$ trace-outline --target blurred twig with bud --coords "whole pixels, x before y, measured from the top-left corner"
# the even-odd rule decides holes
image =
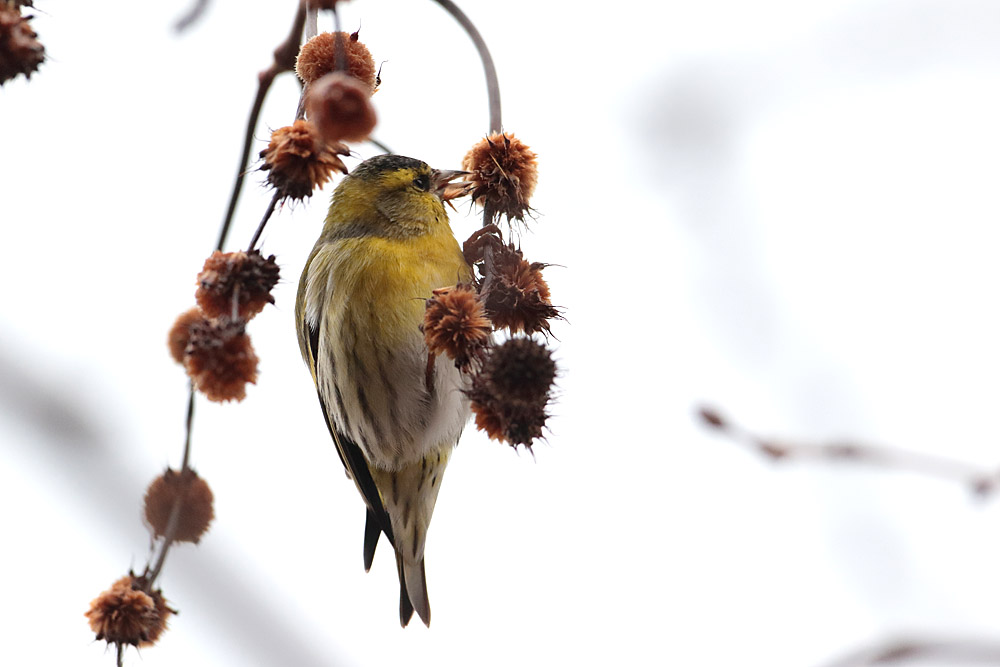
[[[849,441],[814,443],[766,438],[755,434],[732,421],[715,408],[703,406],[698,409],[698,417],[704,425],[727,436],[730,440],[774,461],[806,460],[817,461],[843,461],[895,470],[910,472],[955,482],[967,487],[971,493],[980,498],[990,497],[1000,489],[1000,468],[989,470],[961,461],[895,448]]]

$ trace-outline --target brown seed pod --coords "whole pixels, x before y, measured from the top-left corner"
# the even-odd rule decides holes
[[[472,173],[465,179],[475,184],[471,194],[475,202],[483,206],[487,217],[495,222],[502,216],[510,220],[524,221],[524,217],[531,210],[528,204],[537,182],[537,156],[529,147],[511,133],[491,135],[477,143],[463,158],[462,169]]]
[[[348,156],[351,152],[344,144],[336,142],[329,143],[322,140],[314,124],[305,120],[297,120],[293,125],[280,128],[272,133],[268,147],[259,154],[264,164],[259,168],[268,172],[268,182],[283,198],[302,200],[311,195],[316,188],[321,188],[332,176],[335,171],[345,174],[349,171],[339,156]]]
[[[345,32],[335,33],[326,32],[316,35],[302,46],[296,61],[296,73],[304,83],[311,84],[331,72],[341,69],[367,87],[368,96],[374,91],[376,74],[374,61],[367,47],[358,40],[358,33],[350,34]],[[341,68],[337,58],[342,58],[344,67]]]
[[[0,2],[0,85],[20,74],[29,79],[32,73],[36,71],[45,58],[45,49],[37,39],[37,35],[28,23],[33,17],[21,15],[19,4],[28,4],[23,2],[15,3],[11,6],[4,2]]]
[[[482,297],[488,316],[497,328],[504,328],[514,333],[550,332],[549,319],[560,317],[559,309],[550,303],[550,289],[541,274],[546,265],[542,263],[530,263],[523,259],[522,253],[511,245],[493,244],[493,271],[491,280],[484,280],[485,286]]]
[[[164,473],[153,481],[148,488],[144,500],[144,516],[154,536],[158,538],[165,536],[175,502],[180,497],[180,506],[177,524],[173,540],[179,542],[190,542],[197,543],[207,530],[214,517],[213,495],[207,483],[192,470],[188,469],[182,472],[177,472],[168,468]]]
[[[110,643],[138,646],[152,645],[167,627],[167,617],[175,611],[168,607],[161,591],[144,592],[145,580],[131,574],[118,580],[108,589],[91,602],[89,610],[85,613],[91,628],[96,634],[96,639]]]
[[[491,439],[502,440],[513,446],[522,445],[530,447],[535,440],[543,437],[543,430],[548,417],[547,408],[557,371],[556,365],[548,348],[531,338],[521,337],[510,339],[501,345],[492,348],[480,371],[473,379],[472,386],[466,393],[471,400],[477,428],[486,432]]]
[[[208,320],[191,325],[189,342],[184,354],[184,365],[196,388],[212,401],[221,402],[232,400],[239,401],[246,397],[246,383],[256,383],[258,359],[241,322],[216,321]]]
[[[206,261],[198,277],[198,287],[195,294],[196,300],[204,313],[211,318],[233,317],[234,303],[236,307],[236,319],[249,320],[261,311],[269,303],[274,304],[274,299],[270,292],[279,280],[279,268],[273,255],[265,259],[257,250],[248,253],[243,251],[226,253],[215,251]]]
[[[168,334],[168,348],[173,359],[178,363],[183,364],[185,351],[189,343],[191,334],[190,329],[193,324],[201,322],[207,322],[207,318],[200,308],[194,307],[180,315],[172,326]]]
[[[456,367],[467,371],[473,360],[481,358],[491,338],[492,324],[485,316],[483,306],[471,285],[460,284],[454,287],[442,288],[433,291],[433,297],[427,301],[423,324],[422,326],[427,346],[432,354],[444,353],[454,360]]]
[[[328,143],[334,143],[342,141],[357,142],[366,139],[374,128],[377,121],[376,114],[369,98],[370,94],[358,80],[340,72],[333,72],[310,84],[306,102],[307,116],[316,126],[322,139]]]

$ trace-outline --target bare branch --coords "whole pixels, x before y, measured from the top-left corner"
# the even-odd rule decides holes
[[[796,442],[763,438],[730,421],[714,408],[703,406],[697,411],[704,425],[726,434],[733,441],[771,460],[849,461],[871,466],[911,472],[955,482],[968,487],[971,493],[979,497],[990,497],[1000,489],[1000,468],[990,470],[965,462],[938,456],[889,447],[848,441],[817,443]]]
[[[180,18],[176,22],[174,26],[175,31],[179,33],[184,31],[199,19],[203,15],[209,4],[209,0],[196,0],[195,4]]]
[[[919,660],[935,660],[950,664],[1000,665],[1000,643],[994,641],[972,640],[927,640],[903,638],[895,638],[882,641],[855,651],[830,663],[826,663],[823,667],[866,667],[872,665],[898,665]]]

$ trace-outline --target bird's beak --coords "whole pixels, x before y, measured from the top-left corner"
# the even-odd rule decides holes
[[[431,179],[432,183],[432,191],[440,197],[442,201],[447,202],[451,200],[465,195],[473,188],[474,184],[465,181],[451,182],[456,178],[469,175],[470,172],[455,170],[435,170],[432,171]]]

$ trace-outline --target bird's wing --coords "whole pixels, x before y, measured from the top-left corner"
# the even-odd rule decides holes
[[[308,355],[307,362],[312,372],[323,414],[341,460],[369,508],[367,523],[374,518],[379,529],[385,533],[391,544],[395,543],[390,520],[361,449],[345,434],[335,428],[328,405],[319,389],[321,385],[320,366],[316,361],[319,351],[319,334],[322,324],[322,317],[314,325],[303,318],[299,325],[304,328],[307,335],[303,336],[304,352]],[[376,531],[373,539],[368,535],[373,530],[366,525],[366,533],[364,558],[366,570],[370,568],[377,542],[378,533]]]

